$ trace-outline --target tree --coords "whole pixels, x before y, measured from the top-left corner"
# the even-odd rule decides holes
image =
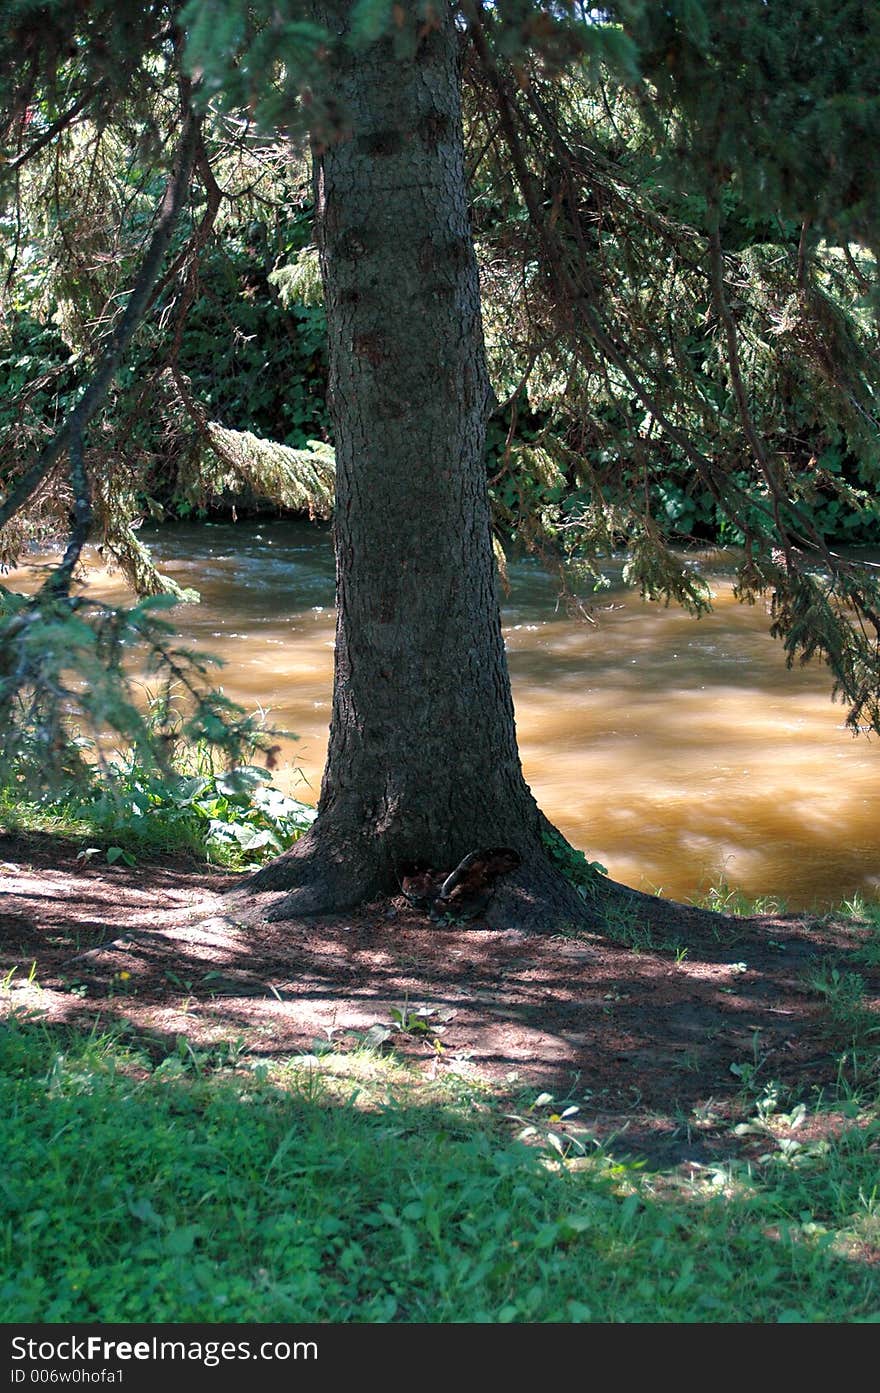
[[[608,6],[617,24],[576,7],[509,0],[492,8],[411,0],[330,0],[307,17],[294,3],[264,14],[246,4],[218,7],[195,0],[183,9],[159,4],[133,39],[141,54],[121,69],[150,74],[146,55],[161,53],[178,76],[183,132],[171,208],[187,161],[195,162],[211,201],[212,178],[197,116],[199,100],[218,92],[279,122],[306,113],[315,157],[316,215],[330,339],[330,404],[337,449],[336,543],[339,613],[330,747],[315,827],[291,851],[253,877],[246,893],[285,890],[271,918],[342,906],[398,887],[404,867],[419,863],[447,871],[475,848],[511,847],[521,864],[500,881],[488,915],[495,923],[545,929],[597,915],[599,899],[621,891],[594,882],[586,900],[558,870],[567,848],[543,819],[522,778],[499,618],[484,462],[485,423],[493,406],[482,341],[478,279],[468,219],[459,94],[462,56],[476,55],[476,81],[492,101],[540,263],[551,325],[573,361],[596,355],[746,535],[743,595],[769,591],[790,656],[820,652],[855,710],[877,722],[878,598],[871,576],[830,552],[793,483],[793,472],[768,449],[755,426],[725,266],[723,195],[734,178],[746,206],[771,186],[776,206],[801,223],[797,286],[808,303],[811,230],[824,225],[869,242],[877,223],[877,181],[867,173],[856,188],[846,140],[832,139],[842,100],[859,113],[859,154],[878,120],[877,102],[866,96],[864,68],[840,57],[856,36],[876,55],[876,25],[857,3],[837,9],[809,0],[771,17],[759,2]],[[567,63],[611,59],[625,72],[648,128],[662,144],[669,112],[676,154],[701,199],[706,296],[725,355],[726,395],[759,489],[746,494],[737,473],[717,466],[677,419],[668,363],[627,343],[607,321],[609,294],[588,254],[575,147],[545,90]],[[682,565],[673,564],[647,503],[635,574],[649,593],[699,601]],[[88,529],[88,492],[77,445],[90,416],[80,409],[50,449],[69,451],[77,512],[65,577]],[[55,124],[72,121],[109,60],[91,30],[83,41],[88,59]],[[829,139],[828,160],[814,169],[801,146],[776,140],[783,122],[809,136],[810,122]],[[64,24],[51,31],[30,69],[61,62]],[[40,471],[35,465],[7,495],[0,521],[11,515]],[[768,46],[756,73],[742,71],[742,47]],[[823,40],[837,33],[832,64],[814,41],[817,28]],[[725,87],[743,97],[729,123]],[[199,91],[176,59],[186,47]],[[829,337],[817,333],[816,359],[828,358]],[[805,92],[816,99],[807,120],[798,104]],[[281,82],[267,99],[268,75],[275,69]],[[26,16],[45,8],[22,0]]]
[[[309,834],[286,855],[253,877],[254,889],[291,889],[269,917],[344,905],[398,886],[401,867],[412,861],[448,868],[476,847],[511,846],[522,858],[521,868],[500,884],[490,914],[497,923],[547,929],[587,916],[585,906],[550,860],[540,814],[522,778],[496,599],[483,456],[484,428],[491,405],[479,321],[479,288],[468,228],[456,65],[458,38],[452,10],[430,8],[410,52],[401,59],[391,32],[337,62],[339,103],[351,114],[353,138],[329,144],[317,160],[318,222],[331,348],[331,403],[337,442],[336,548],[339,616],[330,744],[317,821]],[[466,9],[472,34],[496,92],[514,160],[520,150],[506,94],[487,46],[479,12]],[[565,273],[565,256],[546,232],[545,253]],[[403,4],[395,12],[399,28],[411,23],[421,7]],[[330,28],[336,33],[352,13],[352,5],[337,5]]]
[[[522,777],[499,613],[484,460],[485,428],[493,403],[483,348],[478,275],[468,222],[459,90],[459,40],[451,9],[433,14],[407,56],[397,56],[393,35],[339,57],[336,73],[340,105],[350,114],[353,137],[330,144],[316,158],[317,222],[330,340],[330,404],[335,426],[337,481],[335,518],[338,616],[331,735],[317,821],[308,836],[253,878],[254,889],[296,888],[270,912],[273,918],[348,904],[399,888],[401,868],[415,862],[449,870],[475,848],[512,847],[524,860],[517,877],[544,919],[549,895],[570,914],[582,908],[573,889],[546,866],[538,809]],[[522,906],[516,918],[534,917]]]

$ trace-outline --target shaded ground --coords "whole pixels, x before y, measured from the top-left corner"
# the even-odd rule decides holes
[[[237,1055],[275,1060],[313,1051],[316,1040],[343,1050],[358,1044],[372,1027],[392,1027],[398,1014],[431,1007],[424,1034],[396,1031],[381,1048],[394,1048],[433,1076],[445,1070],[476,1075],[505,1091],[544,1090],[579,1104],[578,1125],[597,1138],[658,1161],[704,1163],[731,1150],[730,1122],[748,1115],[763,1084],[777,1079],[795,1100],[837,1081],[850,1023],[830,1020],[827,1001],[806,983],[812,973],[853,970],[849,956],[868,932],[845,922],[773,915],[738,920],[664,903],[653,913],[646,898],[636,915],[613,929],[628,942],[664,944],[659,952],[592,935],[558,938],[431,923],[400,900],[352,913],[249,927],[237,922],[224,892],[236,879],[187,862],[128,867],[77,863],[77,847],[49,837],[0,838],[0,975],[10,974],[0,1005],[73,1026],[126,1022],[146,1048],[163,1058],[182,1034],[196,1046],[229,1043]],[[880,975],[855,964],[867,987],[862,1007],[878,1008]],[[742,1153],[763,1142],[745,1136]]]

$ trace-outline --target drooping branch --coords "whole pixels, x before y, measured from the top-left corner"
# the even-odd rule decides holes
[[[566,305],[571,314],[581,316],[595,345],[623,376],[669,437],[693,463],[716,502],[723,506],[723,499],[710,462],[688,437],[671,422],[656,395],[630,366],[630,359],[644,367],[631,347],[624,351],[618,347],[603,326],[595,308],[596,290],[585,273],[576,279],[569,269],[566,249],[552,220],[544,215],[533,177],[525,158],[509,93],[490,50],[481,24],[474,19],[470,27],[475,49],[498,103],[500,126],[504,133],[508,151],[529,216],[544,252],[545,262],[558,282],[561,302]]]
[[[723,254],[720,232],[720,211],[716,198],[710,206],[710,233],[709,237],[711,284],[715,309],[724,330],[729,373],[742,429],[751,451],[767,487],[779,540],[784,552],[788,569],[792,569],[794,563],[791,542],[781,511],[784,495],[772,462],[756,428],[750,408],[741,369],[737,328],[725,294]]]
[[[81,425],[75,418],[71,420],[68,448],[70,463],[70,476],[74,494],[73,525],[61,563],[53,572],[42,588],[40,593],[59,597],[68,595],[74,571],[90,532],[93,516],[90,485],[84,461]]]
[[[78,99],[25,149],[7,163],[6,169],[10,171],[16,171],[50,144],[61,132],[69,127],[86,107],[99,90],[98,84],[91,84]]]
[[[711,456],[688,425],[675,421],[683,405],[682,382],[672,379],[664,355],[670,352],[724,446],[731,425],[718,401],[702,392],[699,378],[675,344],[675,320],[669,319],[669,342],[650,321],[656,310],[633,297],[625,305],[644,337],[636,347],[633,333],[620,332],[613,319],[615,262],[606,260],[605,246],[628,234],[617,229],[613,210],[606,225],[606,209],[620,209],[632,225],[626,181],[610,177],[582,144],[575,153],[555,114],[542,98],[540,81],[514,83],[503,69],[489,40],[492,16],[468,4],[469,31],[491,103],[491,121],[503,134],[505,159],[525,205],[549,295],[551,319],[568,339],[573,356],[602,373],[603,361],[629,388],[670,442],[692,466],[723,517],[745,535],[746,552],[737,590],[742,599],[771,592],[772,633],[784,641],[788,661],[820,655],[834,672],[835,693],[850,701],[849,723],[856,727],[864,714],[880,730],[878,666],[878,586],[869,569],[831,551],[816,524],[755,417],[744,374],[740,332],[727,297],[717,208],[713,232],[711,198],[707,257],[698,253],[708,242],[693,229],[685,229],[687,256],[678,257],[675,224],[650,210],[643,224],[651,243],[662,241],[675,249],[675,261],[709,293],[736,413],[733,418],[753,460],[756,491]],[[652,559],[664,540],[652,517],[648,468],[642,468],[645,505],[639,528]],[[811,342],[810,362],[815,371],[839,386],[829,367],[834,342]],[[807,290],[807,223],[802,222],[797,271],[801,302]],[[577,204],[584,197],[598,229],[594,237]],[[640,287],[654,283],[650,267],[640,273],[635,272]],[[819,564],[829,573],[820,582],[806,567]],[[642,443],[637,436],[630,449],[637,458]],[[625,275],[632,266],[625,253]],[[535,174],[537,156],[543,175]]]
[[[724,331],[728,368],[742,430],[765,484],[778,540],[790,572],[797,567],[794,545],[806,546],[835,575],[842,573],[853,575],[853,566],[830,550],[811,520],[787,493],[781,481],[776,467],[756,426],[749,402],[741,366],[738,329],[725,290],[724,261],[720,230],[719,204],[716,197],[710,205],[709,259],[711,288],[715,309]],[[805,286],[805,239],[808,226],[806,220],[802,225],[798,251],[798,285],[803,290]],[[793,533],[782,512],[784,507],[796,523],[797,532]]]
[[[175,168],[160,205],[155,229],[120,320],[109,336],[90,382],[79,402],[34,463],[19,479],[0,507],[0,527],[4,526],[28,501],[63,453],[70,450],[71,441],[81,440],[86,428],[101,404],[131,340],[143,317],[189,187],[197,139],[197,122],[191,111],[185,111],[183,129],[176,154]]]
[[[554,287],[554,306],[578,352],[599,353],[621,376],[669,440],[693,466],[720,511],[734,527],[741,528],[749,512],[762,516],[788,554],[792,545],[806,549],[835,573],[847,568],[828,547],[802,507],[787,497],[749,410],[739,359],[737,330],[724,295],[723,270],[713,250],[702,264],[693,252],[683,260],[686,268],[700,277],[711,293],[721,327],[741,426],[767,489],[767,499],[748,493],[728,471],[721,476],[716,463],[698,446],[691,431],[672,420],[668,403],[680,399],[681,390],[661,365],[650,363],[631,339],[622,343],[603,311],[603,287],[599,285],[578,217],[561,218],[561,203],[575,204],[577,176],[583,174],[556,119],[541,95],[539,83],[516,88],[505,78],[490,45],[479,5],[469,5],[469,30],[482,71],[493,97],[493,117],[504,137],[505,149],[540,247],[542,263]],[[530,163],[528,153],[535,136],[530,121],[536,122],[562,174],[563,184],[550,209]],[[680,227],[628,198],[622,201],[629,222],[636,214],[656,237],[678,248],[677,236],[689,234],[689,246],[698,251],[700,239],[694,231]],[[623,199],[617,181],[609,182],[600,172],[599,183],[617,204]],[[799,252],[799,270],[803,264],[806,228],[803,224]],[[786,525],[779,508],[782,503],[791,521]]]

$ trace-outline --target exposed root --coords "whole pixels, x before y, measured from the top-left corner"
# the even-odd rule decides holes
[[[368,866],[365,859],[356,857],[356,848],[349,846],[342,853],[314,828],[286,852],[249,876],[231,892],[230,898],[249,921],[265,920],[275,922],[348,909],[373,897],[379,891],[379,877],[375,866]]]
[[[571,883],[544,858],[535,858],[522,866],[518,871],[499,880],[483,920],[493,929],[514,929],[525,933],[540,934],[586,931],[601,931],[604,921],[600,904],[583,898]]]
[[[506,862],[477,887],[480,894],[465,894],[458,901],[453,894],[423,902],[412,891],[418,877],[403,876],[404,895],[436,922],[513,931],[540,935],[590,933],[620,938],[621,933],[661,931],[682,911],[714,921],[718,916],[643,893],[598,876],[592,893],[582,893],[541,852],[527,856],[519,866],[506,868],[516,853],[502,848]],[[249,876],[227,896],[240,920],[254,925],[341,912],[401,891],[401,879],[388,870],[375,839],[343,840],[317,824],[288,851]],[[497,851],[468,855],[454,873],[462,879],[462,868],[501,854]],[[432,878],[447,885],[452,878],[441,872]]]

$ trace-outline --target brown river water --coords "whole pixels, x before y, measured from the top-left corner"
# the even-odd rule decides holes
[[[787,670],[780,644],[770,638],[764,606],[744,607],[733,600],[730,558],[716,553],[700,561],[714,594],[714,613],[697,621],[675,608],[647,604],[617,581],[597,598],[596,627],[569,618],[557,600],[555,583],[531,560],[513,563],[503,613],[524,772],[542,808],[573,842],[625,883],[681,899],[697,897],[722,878],[749,896],[780,896],[791,909],[825,907],[855,893],[880,896],[880,741],[850,734],[823,667]],[[202,602],[173,611],[181,634],[226,661],[219,680],[226,693],[248,709],[267,708],[272,723],[300,737],[286,746],[276,782],[305,801],[317,801],[329,722],[334,628],[333,558],[329,530],[282,520],[163,529],[148,537],[163,570],[201,592]],[[95,570],[91,592],[124,599],[121,581]]]

